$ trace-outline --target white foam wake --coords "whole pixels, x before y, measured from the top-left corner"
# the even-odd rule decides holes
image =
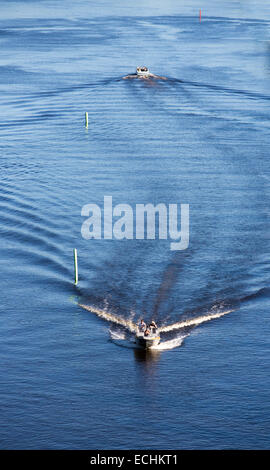
[[[127,337],[124,331],[122,331],[116,330],[118,331],[109,330],[110,336],[113,343],[119,346],[131,349],[136,349],[137,347],[135,343],[134,339],[132,340],[128,338]]]
[[[197,317],[174,323],[174,324],[162,326],[159,328],[160,332],[167,332],[179,329],[186,327],[199,325],[200,324],[223,316],[232,312],[234,311],[232,309],[230,310],[214,313],[209,313],[203,316]]]
[[[151,347],[151,350],[168,350],[173,349],[178,347],[182,344],[184,340],[188,335],[180,335],[182,336],[177,336],[177,337],[167,341],[163,341],[161,342],[156,346]]]
[[[88,311],[93,313],[109,322],[122,326],[131,333],[135,333],[137,330],[137,326],[132,320],[136,314],[132,311],[129,319],[125,319],[108,311],[108,306],[104,309],[100,309],[94,306],[91,306],[79,303],[78,305]],[[185,320],[168,325],[164,325],[159,328],[160,333],[169,332],[175,330],[180,330],[186,327],[195,326],[199,325],[205,322],[213,320],[221,317],[234,311],[233,309],[216,312],[209,312],[205,315]],[[181,334],[167,341],[161,341],[158,345],[151,348],[157,350],[163,350],[172,349],[180,346],[184,340],[189,335],[185,334]],[[114,331],[110,330],[111,339],[119,345],[125,345],[125,347],[134,347],[134,340],[131,341],[126,335],[124,331]]]
[[[132,332],[135,332],[137,327],[135,323],[133,323],[131,319],[125,319],[112,313],[105,309],[103,310],[93,306],[84,305],[79,303],[78,305],[86,310],[91,312],[104,319],[115,324],[121,325],[127,329]]]
[[[126,339],[126,335],[124,331],[117,331],[109,330],[110,335],[112,340],[124,340]]]

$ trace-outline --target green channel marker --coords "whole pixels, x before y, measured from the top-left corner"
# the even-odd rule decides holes
[[[74,273],[75,277],[74,280],[76,286],[78,282],[78,268],[77,253],[77,249],[75,249],[73,250],[74,254]]]

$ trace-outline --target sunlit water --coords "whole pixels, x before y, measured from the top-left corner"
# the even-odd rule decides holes
[[[184,449],[269,448],[270,416],[269,383],[269,198],[270,8],[263,1],[227,2],[215,6],[211,3],[164,1],[113,2],[25,1],[2,1],[0,22],[1,158],[0,204],[1,212],[1,379],[0,394],[1,419],[0,444],[2,449]],[[82,206],[91,203],[103,206],[104,196],[111,196],[115,204],[190,204],[190,242],[187,250],[170,251],[170,240],[86,240],[81,237]],[[155,320],[161,328],[161,342],[154,350],[145,352],[134,345],[134,326],[141,317]],[[137,65],[146,65],[156,74],[168,77],[167,81],[122,80],[123,76],[134,72]],[[79,284],[73,285],[73,247],[78,249]],[[86,110],[89,116],[88,130],[83,123]],[[199,7],[203,18],[199,23]]]

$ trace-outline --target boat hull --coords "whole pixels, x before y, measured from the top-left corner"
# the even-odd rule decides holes
[[[137,72],[137,76],[147,78],[145,77],[149,77],[151,74],[148,72]]]
[[[146,336],[145,337],[143,333],[141,334],[137,334],[136,337],[136,342],[141,348],[145,349],[149,349],[153,347],[158,345],[160,341],[160,337],[157,333],[157,335]]]

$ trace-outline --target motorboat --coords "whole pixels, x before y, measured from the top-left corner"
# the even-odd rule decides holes
[[[146,333],[145,331],[141,331],[138,329],[135,336],[135,340],[136,344],[137,344],[144,349],[148,349],[158,345],[160,341],[160,336],[158,331],[156,328],[155,332],[151,332],[148,334],[144,334]]]
[[[143,66],[138,66],[136,70],[136,72],[137,76],[142,77],[148,77],[152,75],[147,67]]]
[[[121,78],[126,79],[150,79],[167,80],[167,78],[165,77],[159,76],[152,73],[149,70],[146,66],[138,66],[136,69],[136,73],[134,74],[130,74]]]

